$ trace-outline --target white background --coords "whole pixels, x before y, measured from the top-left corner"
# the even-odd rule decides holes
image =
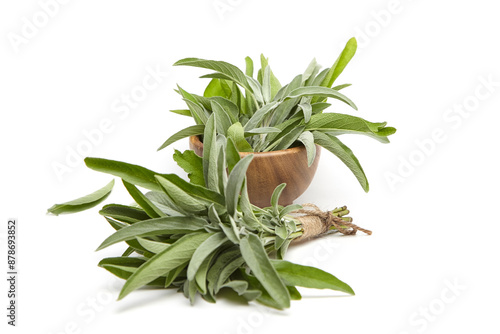
[[[141,331],[227,333],[325,332],[350,333],[497,333],[500,296],[498,262],[499,247],[498,186],[498,130],[500,99],[500,59],[498,6],[491,0],[459,1],[399,0],[332,1],[201,0],[197,1],[70,1],[61,5],[45,23],[39,1],[3,1],[0,6],[1,37],[0,88],[1,131],[1,188],[2,251],[5,255],[5,223],[11,216],[19,219],[19,291],[18,328],[6,326],[6,280],[1,279],[1,326],[11,333],[129,333]],[[215,306],[198,299],[193,308],[183,296],[171,291],[141,290],[116,303],[121,282],[95,264],[103,257],[119,255],[122,245],[94,253],[94,249],[112,230],[94,209],[80,214],[56,217],[44,215],[50,205],[84,195],[104,185],[111,178],[84,168],[81,157],[72,157],[72,165],[59,178],[53,165],[67,165],[68,151],[85,148],[85,132],[94,131],[107,118],[113,125],[100,141],[88,148],[86,155],[128,161],[162,172],[181,172],[172,162],[173,147],[157,153],[156,149],[172,132],[191,124],[193,120],[167,112],[184,106],[173,90],[176,82],[189,91],[200,93],[207,82],[196,78],[208,71],[170,65],[185,56],[225,60],[242,67],[247,54],[256,59],[263,51],[283,84],[303,71],[313,57],[326,67],[331,65],[350,36],[358,36],[359,52],[337,82],[354,84],[344,92],[360,107],[357,113],[334,101],[331,110],[356,114],[373,121],[387,121],[399,130],[388,146],[365,137],[345,136],[341,139],[353,149],[369,177],[371,189],[366,195],[346,167],[325,150],[313,184],[297,202],[314,202],[324,209],[347,204],[357,224],[375,231],[372,236],[343,237],[335,235],[290,250],[288,260],[315,265],[348,282],[358,294],[352,298],[322,291],[304,291],[304,298],[282,313],[253,304],[245,305],[223,297]],[[115,111],[123,94],[131,94],[148,74],[147,67],[167,73],[158,87],[128,113]],[[119,182],[107,202],[129,203],[130,199]],[[26,25],[35,20],[39,27],[30,34]],[[435,131],[440,133],[439,143],[429,143]],[[173,145],[180,150],[187,148],[186,140]],[[415,142],[427,143],[423,150]],[[495,82],[485,87],[483,80]]]

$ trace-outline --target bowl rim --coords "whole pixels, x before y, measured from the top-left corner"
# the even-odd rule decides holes
[[[255,156],[263,157],[290,154],[298,153],[306,150],[305,146],[302,143],[301,145],[282,150],[271,151],[265,152],[239,152],[240,156],[244,156],[252,154]],[[190,136],[190,142],[194,145],[200,148],[202,148],[204,143],[200,141],[199,135],[192,135],[194,136]],[[317,151],[321,146],[315,144]]]

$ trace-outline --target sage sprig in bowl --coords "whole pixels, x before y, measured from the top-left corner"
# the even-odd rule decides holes
[[[177,91],[187,105],[187,109],[171,111],[178,114],[192,117],[196,124],[181,130],[171,136],[160,146],[160,150],[183,138],[202,135],[209,117],[213,114],[217,115],[216,131],[234,142],[239,152],[266,152],[282,150],[303,144],[307,152],[307,162],[310,167],[316,159],[317,144],[336,155],[353,173],[364,190],[368,192],[369,184],[364,171],[354,153],[337,137],[343,134],[358,134],[365,135],[384,143],[389,143],[388,137],[396,132],[395,128],[386,126],[387,122],[370,122],[362,118],[345,114],[323,112],[332,105],[327,102],[328,98],[337,100],[357,110],[356,104],[340,91],[350,86],[350,84],[333,85],[355,54],[357,46],[356,40],[352,38],[347,43],[340,55],[331,67],[323,69],[314,59],[302,74],[297,75],[290,83],[282,86],[268,64],[268,59],[261,55],[261,66],[254,78],[254,62],[247,56],[245,72],[233,65],[226,62],[193,58],[187,58],[177,61],[173,66],[190,66],[208,69],[216,71],[200,77],[211,79],[202,96],[190,93],[178,86]]]

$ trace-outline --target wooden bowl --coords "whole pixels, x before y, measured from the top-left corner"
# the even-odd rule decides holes
[[[270,202],[272,194],[275,188],[282,183],[286,183],[287,185],[282,192],[279,203],[281,205],[289,205],[307,189],[313,178],[318,165],[321,152],[321,147],[316,144],[316,156],[312,165],[308,168],[306,148],[302,145],[284,150],[265,152],[257,152],[253,153],[243,152],[238,153],[243,157],[249,154],[254,154],[254,157],[248,168],[247,172],[248,192],[251,203],[257,206],[262,207],[270,206]],[[199,156],[203,156],[203,145],[198,136],[191,136],[189,144],[190,148]]]

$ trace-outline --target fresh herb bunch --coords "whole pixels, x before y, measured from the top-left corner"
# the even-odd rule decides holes
[[[205,147],[203,157],[199,157],[192,151],[176,152],[176,161],[189,173],[190,183],[173,174],[159,174],[140,166],[115,161],[96,158],[86,158],[85,163],[89,168],[119,177],[135,202],[132,206],[115,204],[105,205],[100,212],[116,231],[99,246],[98,250],[123,241],[129,246],[121,257],[104,258],[98,265],[126,281],[120,294],[120,299],[141,286],[151,286],[161,288],[178,288],[193,303],[198,293],[208,302],[215,302],[218,292],[225,287],[231,289],[244,299],[256,301],[273,308],[282,309],[290,307],[290,301],[302,298],[295,286],[342,291],[349,294],[355,294],[349,286],[332,275],[317,268],[294,264],[283,259],[290,243],[305,235],[307,225],[299,217],[289,214],[302,208],[297,204],[284,207],[278,205],[279,196],[285,185],[281,185],[274,191],[271,207],[262,209],[250,204],[246,188],[246,171],[253,157],[249,155],[241,159],[234,141],[216,133],[217,115],[213,114],[208,117],[204,130]],[[99,204],[109,195],[114,183],[112,183],[92,194],[70,202],[55,205],[49,209],[50,213],[56,214],[80,211]],[[343,207],[326,213],[342,225],[350,226],[351,217],[343,217],[349,212]],[[342,230],[341,225],[328,227],[329,231]],[[151,191],[145,194],[138,190],[138,185]]]
[[[316,153],[316,144],[330,151],[346,164],[353,173],[365,191],[369,191],[369,184],[365,174],[358,160],[350,149],[336,137],[342,134],[360,134],[369,136],[383,143],[389,143],[388,136],[396,132],[395,128],[386,126],[387,122],[373,123],[358,117],[336,113],[322,113],[332,104],[326,103],[327,98],[337,99],[357,110],[356,105],[347,97],[338,91],[351,85],[343,84],[330,88],[356,52],[357,42],[353,37],[348,42],[340,55],[331,68],[322,69],[314,58],[303,74],[298,75],[288,84],[282,87],[268,64],[268,59],[261,55],[261,67],[257,74],[257,78],[253,78],[254,68],[253,60],[247,56],[245,72],[233,65],[223,61],[206,60],[197,58],[188,58],[177,61],[173,66],[192,66],[216,71],[200,77],[212,79],[206,88],[203,96],[189,93],[179,86],[177,91],[182,97],[189,109],[171,111],[175,113],[193,117],[197,125],[188,127],[172,135],[160,146],[159,151],[180,139],[195,135],[202,135],[210,115],[217,114],[216,132],[232,139],[240,152],[262,152],[282,150],[301,143],[306,147],[309,166],[313,163]]]

